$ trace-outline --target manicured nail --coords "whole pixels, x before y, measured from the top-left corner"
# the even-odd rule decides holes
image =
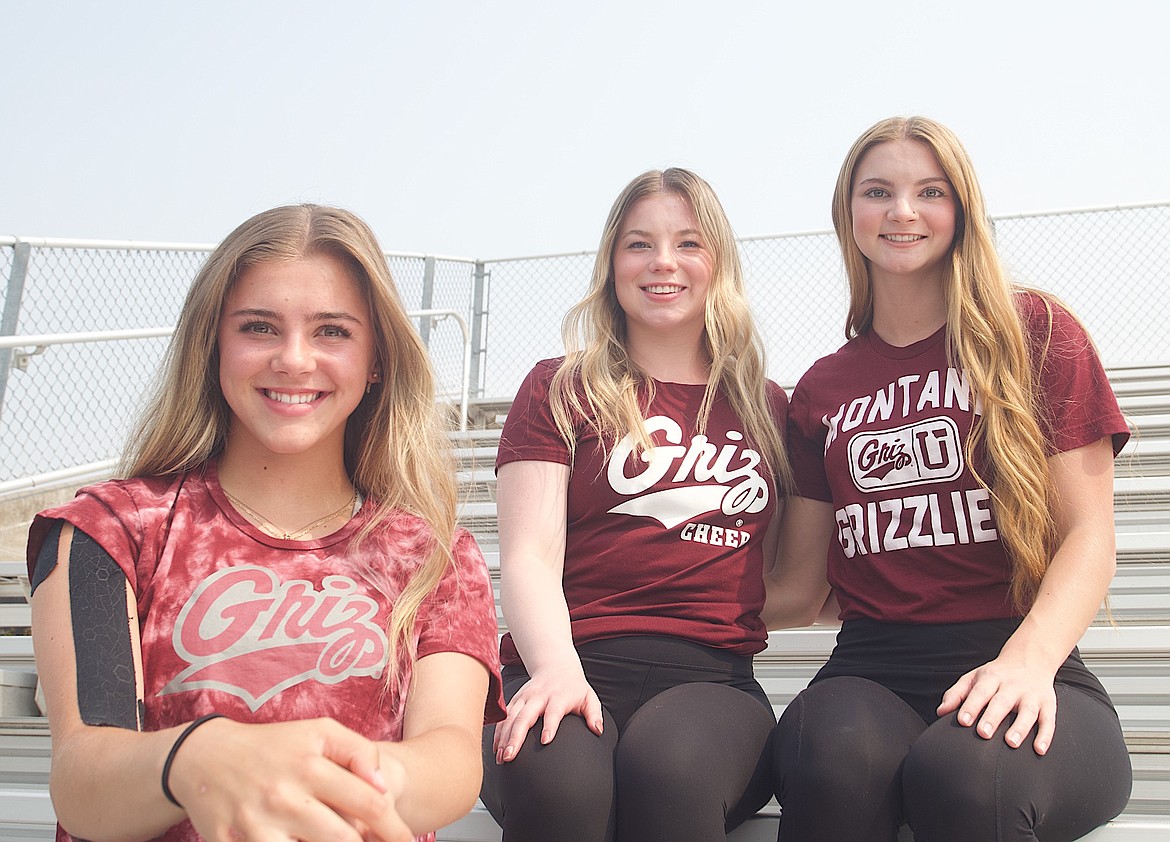
[[[959,715],[959,720],[964,726],[972,724],[972,716],[968,713],[964,712]]]

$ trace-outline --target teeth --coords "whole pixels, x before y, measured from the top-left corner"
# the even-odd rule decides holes
[[[924,239],[923,235],[909,234],[887,234],[882,236],[886,239],[893,242],[911,242]]]
[[[320,397],[320,392],[311,393],[293,394],[264,390],[264,393],[267,398],[286,404],[301,404],[308,403]]]
[[[673,285],[654,285],[643,288],[648,292],[659,294],[666,294],[680,291],[683,288]]]

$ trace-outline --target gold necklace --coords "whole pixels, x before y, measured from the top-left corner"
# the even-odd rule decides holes
[[[348,511],[352,512],[357,502],[358,494],[356,488],[350,499],[339,509],[317,520],[298,530],[286,532],[252,508],[224,489],[225,494],[231,502],[253,520],[266,533],[284,540],[298,540],[314,530]]]

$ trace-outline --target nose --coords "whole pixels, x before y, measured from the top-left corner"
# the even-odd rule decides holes
[[[678,264],[677,256],[672,248],[657,248],[654,253],[650,268],[655,272],[671,272],[676,271]]]
[[[912,196],[908,195],[896,196],[890,208],[890,215],[891,219],[899,221],[911,221],[917,217],[916,207]]]
[[[311,343],[294,332],[285,337],[276,350],[271,363],[273,370],[284,374],[302,374],[313,370],[315,363]]]

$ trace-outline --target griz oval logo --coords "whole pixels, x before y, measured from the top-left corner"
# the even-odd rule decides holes
[[[853,483],[858,490],[868,492],[892,489],[950,480],[959,476],[964,467],[964,457],[957,426],[950,417],[939,416],[890,430],[861,432],[852,437],[848,444],[849,467]]]

